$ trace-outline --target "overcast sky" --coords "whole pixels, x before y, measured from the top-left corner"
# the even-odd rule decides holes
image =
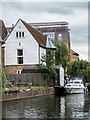
[[[6,26],[11,26],[11,25],[16,23],[19,18],[23,19],[24,20],[28,23],[37,22],[54,22],[65,21],[69,23],[70,31],[71,48],[80,54],[80,59],[87,60],[88,62],[88,2],[84,0],[83,1],[83,2],[1,2],[1,6],[2,10],[0,13],[1,16],[0,17],[4,22]]]

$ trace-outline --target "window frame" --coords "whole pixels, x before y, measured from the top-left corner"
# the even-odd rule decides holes
[[[25,36],[25,32],[23,31],[16,31],[15,33],[15,37],[18,38],[24,38]]]
[[[62,41],[62,33],[59,33],[58,36],[58,40],[61,41]]]
[[[22,49],[17,49],[17,64],[19,65],[23,65],[24,63],[23,56],[24,54],[24,50]],[[22,55],[19,55],[18,52],[20,50],[22,50]],[[22,60],[21,64],[18,59],[22,59],[21,62]]]

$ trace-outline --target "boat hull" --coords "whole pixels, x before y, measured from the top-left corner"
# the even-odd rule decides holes
[[[79,93],[77,94],[82,93],[87,93],[88,91],[86,87],[84,88],[64,88],[66,89],[66,93],[71,93],[69,94],[75,93]]]

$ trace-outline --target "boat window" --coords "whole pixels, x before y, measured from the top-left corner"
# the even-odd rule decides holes
[[[80,84],[80,82],[79,82],[75,82],[73,83]]]
[[[68,83],[72,83],[74,82],[70,82]]]
[[[68,85],[66,86],[70,86],[72,85]]]
[[[74,78],[70,79],[73,80],[77,80]]]
[[[70,80],[83,80],[80,78],[73,78]]]
[[[74,86],[78,87],[78,85],[71,85]]]

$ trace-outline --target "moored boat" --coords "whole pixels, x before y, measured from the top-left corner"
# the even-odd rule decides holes
[[[85,79],[82,77],[72,77],[67,83],[64,88],[66,89],[66,93],[87,93],[88,91],[87,87],[85,85]]]

